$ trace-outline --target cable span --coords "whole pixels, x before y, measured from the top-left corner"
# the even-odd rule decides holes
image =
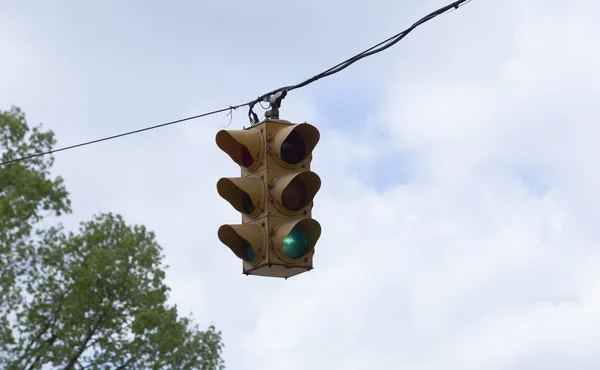
[[[258,121],[258,116],[253,112],[254,105],[260,102],[268,102],[271,96],[283,92],[288,92],[296,89],[301,88],[318,80],[329,76],[339,72],[348,67],[359,60],[378,53],[392,46],[401,40],[413,30],[419,26],[436,17],[452,9],[457,9],[472,0],[459,0],[445,6],[434,11],[420,19],[407,29],[352,57],[309,79],[298,84],[282,87],[262,95],[249,103],[249,111],[248,115],[251,122],[255,125]]]
[[[231,106],[213,111],[156,125],[103,138],[78,144],[38,153],[6,161],[0,163],[0,165],[5,165],[41,156],[55,153],[110,140],[183,122],[227,111],[231,111],[241,107],[248,106],[249,110],[248,115],[252,124],[258,123],[258,117],[253,110],[254,106],[258,103],[267,102],[271,103],[270,98],[278,93],[281,99],[290,91],[301,88],[318,80],[329,76],[339,72],[348,67],[359,60],[378,53],[392,46],[401,40],[413,30],[422,24],[452,9],[457,9],[472,0],[459,0],[445,6],[425,16],[403,31],[342,62],[315,76],[295,85],[285,86],[262,95],[256,99],[247,103]]]
[[[230,111],[248,105],[247,103],[213,111],[176,120],[140,129],[119,134],[98,139],[78,144],[38,153],[10,160],[0,163],[0,165],[5,165],[41,156],[72,149],[114,139],[117,138],[134,134],[155,129],[199,118],[227,111]]]

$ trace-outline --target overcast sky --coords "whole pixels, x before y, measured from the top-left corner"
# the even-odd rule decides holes
[[[241,262],[216,238],[219,225],[239,222],[241,216],[215,191],[218,178],[238,175],[239,168],[215,145],[215,134],[230,121],[224,114],[56,154],[55,173],[64,177],[73,201],[74,214],[62,220],[70,228],[100,212],[120,212],[128,222],[147,225],[165,249],[171,298],[184,314],[192,311],[200,326],[214,325],[224,333],[226,368],[235,370],[354,369],[516,370],[597,369],[600,362],[600,158],[599,134],[600,96],[599,1],[479,0],[427,23],[389,50],[360,62],[341,73],[289,94],[282,104],[281,119],[314,124],[322,133],[311,168],[323,179],[313,213],[324,229],[316,248],[315,269],[286,281],[241,275]],[[141,1],[34,1],[0,0],[0,109],[21,106],[32,126],[40,123],[56,132],[61,147],[245,102],[275,88],[301,81],[400,31],[447,1],[337,0],[265,1],[219,0],[155,2]],[[245,108],[234,112],[230,128],[239,129],[248,124]]]

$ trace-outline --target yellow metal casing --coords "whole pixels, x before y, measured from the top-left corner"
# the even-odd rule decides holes
[[[249,172],[252,172],[262,165],[265,152],[264,136],[257,130],[249,129],[251,130],[220,130],[216,136],[216,142],[219,148],[228,154],[233,161]],[[246,147],[251,155],[253,160],[253,164],[249,166],[245,166],[243,159],[243,148]]]
[[[221,178],[217,183],[217,188],[219,195],[230,203],[235,209],[241,213],[249,220],[257,217],[264,212],[264,203],[266,199],[266,191],[264,181],[260,176],[252,175],[239,178]]]
[[[322,185],[319,176],[310,170],[312,152],[319,140],[319,131],[313,126],[306,123],[294,124],[283,120],[269,119],[240,132],[220,130],[216,138],[218,146],[241,166],[241,178],[221,178],[217,184],[218,193],[242,214],[242,225],[224,225],[219,230],[219,239],[243,260],[243,274],[286,278],[313,269],[314,247],[321,234],[321,228],[318,222],[311,218],[314,197]],[[296,258],[289,257],[284,251],[285,239],[295,226],[304,233],[307,246],[306,252]],[[250,262],[244,252],[244,240],[252,246],[252,252],[257,256]],[[245,155],[241,155],[244,147],[248,149]],[[252,163],[247,159],[252,157]]]
[[[218,231],[218,236],[221,241],[232,250],[235,255],[244,261],[244,264],[252,267],[256,266],[262,262],[265,256],[266,238],[266,232],[262,224],[244,224],[240,225],[222,225]],[[247,260],[244,248],[244,241],[247,241],[250,245],[256,257],[252,261]]]

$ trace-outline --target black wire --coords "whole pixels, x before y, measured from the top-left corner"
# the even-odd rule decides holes
[[[253,110],[255,104],[265,101],[271,96],[280,92],[288,92],[305,86],[320,79],[337,73],[348,67],[359,60],[371,55],[378,53],[392,46],[398,42],[414,29],[420,25],[444,13],[453,8],[457,9],[473,0],[459,0],[437,10],[420,19],[407,29],[389,38],[319,74],[301,83],[280,88],[265,94],[250,102],[197,115],[153,126],[99,139],[78,144],[14,159],[0,163],[0,165],[5,165],[45,155],[51,154],[118,138],[162,127],[227,111],[231,111],[245,106],[249,106],[249,111],[248,115],[252,123],[258,123],[258,117]]]
[[[221,109],[210,112],[188,117],[144,128],[115,135],[78,144],[44,152],[37,153],[27,156],[14,159],[0,163],[0,165],[5,165],[41,156],[72,149],[93,144],[142,132],[175,124],[223,112],[227,111],[231,111],[249,104],[246,103]]]
[[[387,49],[401,40],[413,30],[422,24],[452,9],[456,9],[472,0],[459,0],[445,6],[427,15],[416,22],[411,26],[405,30],[350,58],[313,77],[298,84],[280,88],[267,93],[248,103],[249,109],[248,115],[252,123],[255,124],[258,122],[258,118],[253,109],[256,103],[264,101],[273,95],[283,91],[288,92],[305,86],[318,80],[329,76],[339,72],[348,67],[359,60]]]

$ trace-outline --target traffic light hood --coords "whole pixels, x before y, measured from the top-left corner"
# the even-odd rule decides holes
[[[252,264],[258,264],[262,259],[263,253],[262,248],[265,243],[265,233],[263,227],[258,224],[244,224],[240,225],[222,225],[218,231],[218,236],[221,242],[231,249],[234,254],[241,259],[245,261],[244,246],[246,240],[250,245],[257,258],[252,261]]]
[[[320,138],[320,134],[317,128],[307,123],[303,123],[282,128],[275,133],[272,145],[272,149],[275,153],[275,157],[289,166],[298,164],[310,156],[318,143]],[[286,153],[286,147],[291,148],[288,151],[289,154]],[[285,158],[289,156],[292,160]]]
[[[305,254],[299,258],[301,258],[314,251],[314,247],[321,234],[321,225],[315,220],[310,218],[306,218],[301,220],[288,222],[280,225],[275,232],[275,246],[279,246],[275,250],[279,258],[284,261],[292,264],[295,259],[287,257],[281,248],[285,245],[284,240],[297,225],[306,236],[307,242],[307,249]]]
[[[260,212],[262,208],[265,197],[265,191],[263,182],[258,176],[248,176],[241,178],[221,178],[217,183],[217,187],[218,193],[234,207],[238,211],[244,214],[252,216]]]
[[[287,174],[277,178],[273,186],[275,202],[283,213],[294,214],[311,204],[316,194],[319,190],[321,185],[321,181],[318,175],[310,170],[304,172]]]
[[[252,170],[257,168],[262,160],[263,148],[263,142],[260,133],[256,131],[242,130],[220,130],[216,136],[216,142],[219,148],[228,154],[232,159],[235,162],[241,166]]]

